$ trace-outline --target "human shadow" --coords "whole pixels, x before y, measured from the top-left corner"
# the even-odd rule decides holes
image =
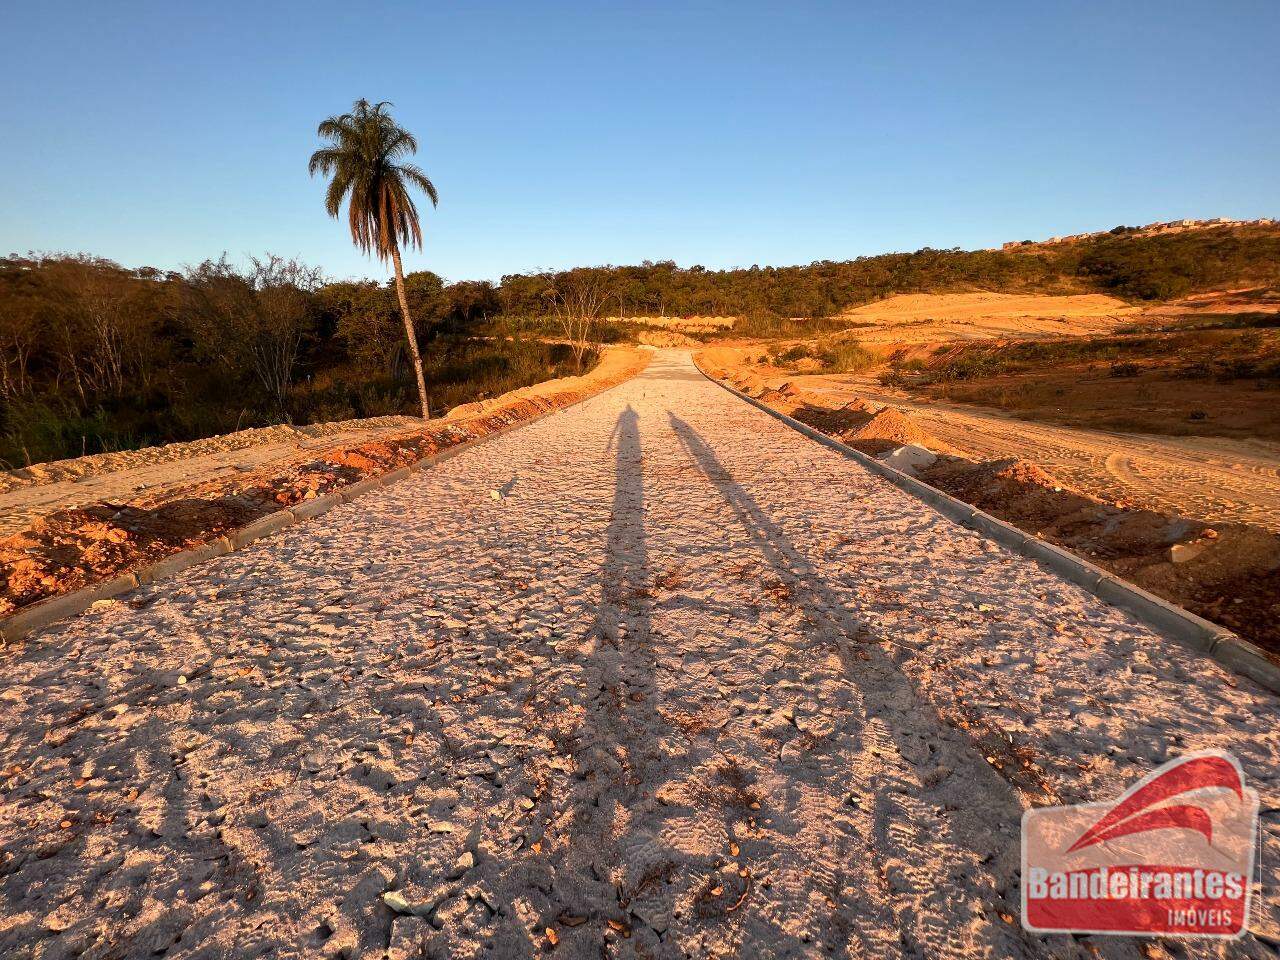
[[[878,900],[891,903],[903,949],[927,954],[962,952],[975,935],[943,920],[955,916],[954,904],[982,900],[1016,914],[1016,829],[1023,805],[1017,790],[989,765],[967,734],[948,722],[884,649],[894,638],[877,635],[870,622],[835,594],[807,556],[793,544],[782,527],[732,475],[698,431],[671,412],[670,424],[687,454],[723,498],[764,560],[788,587],[789,601],[804,615],[806,640],[787,656],[793,664],[826,648],[837,656],[845,677],[855,685],[862,702],[862,717],[846,715],[843,735],[855,737],[874,778],[860,783],[855,777],[869,770],[840,769],[838,765],[814,764],[804,775],[824,779],[827,790],[853,791],[851,802],[870,815],[870,841],[864,846],[869,863],[850,866],[881,887]],[[1005,923],[987,924],[988,949],[1041,952],[1045,946]],[[811,754],[822,755],[823,736],[804,738]],[[831,951],[849,949],[848,940],[823,944]],[[986,880],[974,868],[995,860]],[[851,931],[833,928],[827,936],[847,937]],[[944,851],[951,863],[928,861]]]
[[[555,898],[563,915],[586,917],[590,922],[563,927],[562,934],[571,952],[608,933],[609,925],[630,935],[636,922],[629,910],[631,894],[647,882],[645,873],[661,855],[655,838],[647,835],[642,825],[656,805],[652,788],[664,779],[664,767],[674,759],[663,749],[662,738],[666,723],[658,711],[659,692],[655,675],[652,573],[645,535],[645,503],[639,414],[629,406],[618,416],[606,448],[614,452],[615,478],[610,517],[605,533],[599,600],[582,655],[581,721],[570,741],[574,763],[568,837],[557,866]],[[643,927],[635,931],[636,940],[648,940],[650,948],[660,948],[655,931]],[[649,856],[636,857],[636,848],[642,848]]]

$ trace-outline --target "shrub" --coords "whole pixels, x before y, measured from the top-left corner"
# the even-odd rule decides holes
[[[876,365],[878,359],[857,341],[839,341],[819,346],[818,358],[826,369],[834,373],[861,373]]]
[[[941,367],[936,376],[939,381],[961,381],[975,379],[993,374],[1010,365],[989,354],[963,354]]]
[[[778,354],[777,355],[777,360],[784,364],[794,363],[800,360],[812,358],[813,354],[809,347],[803,344],[798,344]]]
[[[1213,377],[1213,369],[1206,361],[1195,361],[1174,371],[1172,375],[1175,379],[1206,379]]]
[[[1257,363],[1253,360],[1242,358],[1232,358],[1218,361],[1219,373],[1219,379],[1224,380],[1244,379],[1258,376],[1259,371]]]

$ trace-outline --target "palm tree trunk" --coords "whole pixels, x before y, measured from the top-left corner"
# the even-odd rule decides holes
[[[425,381],[421,359],[413,323],[410,314],[406,296],[401,258],[398,246],[392,246],[392,256],[394,267],[396,289],[416,378],[423,420],[429,419],[429,408]]]

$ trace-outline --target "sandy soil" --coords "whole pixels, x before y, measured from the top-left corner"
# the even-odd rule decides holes
[[[840,398],[845,390],[908,410],[935,436],[974,459],[1020,458],[1034,460],[1089,494],[1161,511],[1179,513],[1205,519],[1245,522],[1280,533],[1280,443],[1204,437],[1168,437],[1078,429],[1023,421],[991,411],[940,403],[920,403],[896,396],[870,383],[833,387],[833,396]]]
[[[1195,748],[1231,748],[1265,799],[1267,840],[1280,838],[1275,811],[1280,782],[1279,700],[1180,648],[1027,560],[1003,551],[699,377],[685,354],[671,351],[636,378],[562,414],[494,439],[411,479],[37,636],[0,668],[0,742],[6,777],[0,799],[0,954],[9,957],[516,957],[554,948],[556,956],[1138,957],[1129,940],[1031,937],[1018,928],[1018,820],[1025,805],[1109,797],[1168,757]],[[1239,944],[1145,944],[1146,957],[1272,956],[1252,936]],[[1272,938],[1280,933],[1274,905],[1262,904],[1254,925]],[[1264,864],[1266,889],[1280,881],[1273,857]]]
[[[107,464],[93,464],[80,475],[69,472],[82,464],[80,460],[62,461],[68,469],[35,473],[41,480],[14,486],[0,493],[0,537],[28,528],[33,521],[56,510],[69,509],[99,502],[124,503],[141,497],[161,501],[193,483],[211,481],[259,471],[272,465],[314,455],[319,451],[366,442],[381,437],[401,434],[420,421],[406,417],[393,419],[399,423],[361,425],[358,420],[345,430],[312,437],[288,427],[270,428],[271,433],[257,433],[241,442],[239,433],[209,440],[228,440],[228,445],[221,448],[202,440],[192,444],[176,444],[112,455],[116,460]]]
[[[1256,287],[1225,291],[1217,291],[1192,295],[1185,298],[1153,306],[1144,310],[1144,315],[1155,317],[1184,316],[1203,314],[1280,313],[1280,292],[1263,287]]]
[[[37,464],[13,470],[0,471],[0,492],[5,493],[22,488],[55,484],[66,481],[80,481],[99,476],[154,465],[194,459],[278,443],[302,445],[334,438],[339,444],[347,437],[363,437],[380,430],[403,430],[417,423],[417,418],[405,416],[384,416],[373,418],[298,426],[285,424],[247,429],[197,440],[86,456]]]
[[[1059,296],[1002,294],[987,292],[947,294],[902,294],[843,312],[841,318],[870,326],[856,328],[856,339],[869,344],[928,342],[947,340],[1104,334],[1130,322],[1140,311],[1121,300],[1101,294]]]
[[[1215,521],[1247,522],[1280,533],[1280,443],[1208,437],[1171,437],[1082,429],[1020,420],[994,410],[947,403],[915,401],[901,391],[884,388],[874,377],[844,375],[797,375],[764,369],[763,383],[774,386],[787,382],[827,398],[834,407],[861,397],[909,411],[931,434],[961,453],[974,459],[993,460],[1014,457],[1035,461],[1084,492],[1113,501]],[[715,347],[704,352],[713,362],[737,368],[741,350]]]

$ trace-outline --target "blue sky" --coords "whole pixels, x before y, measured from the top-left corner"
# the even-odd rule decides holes
[[[6,90],[0,252],[84,250],[132,265],[178,266],[223,252],[296,254],[338,276],[385,275],[321,209],[322,184],[305,173],[317,122],[361,97],[394,101],[396,117],[421,140],[419,160],[441,191],[441,208],[426,214],[426,248],[405,258],[407,269],[431,268],[453,281],[546,267],[667,258],[714,267],[800,263],[927,246],[971,248],[1163,218],[1280,215],[1280,2],[852,3],[270,3],[69,3],[10,4],[0,34],[0,89]]]

